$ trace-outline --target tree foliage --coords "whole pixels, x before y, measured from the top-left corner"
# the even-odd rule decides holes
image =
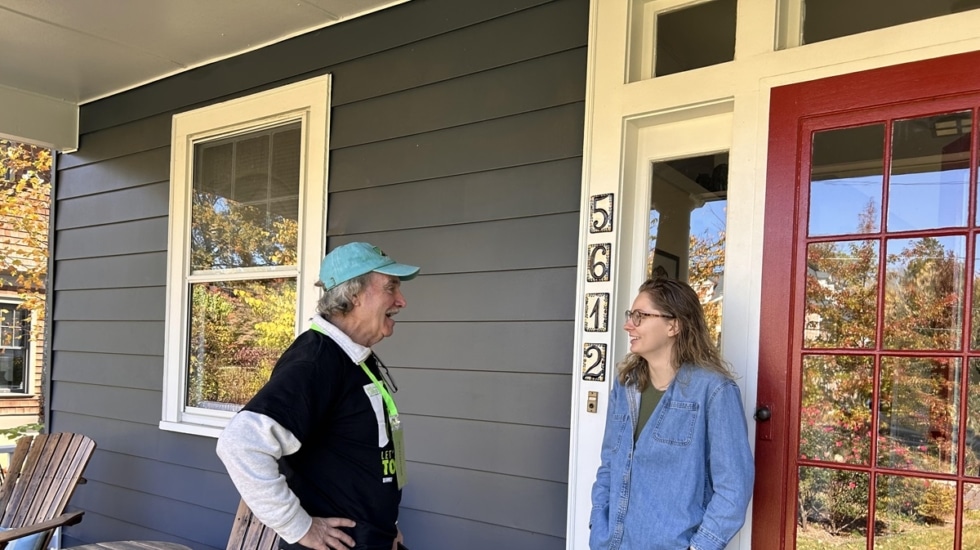
[[[47,273],[49,209],[52,154],[50,149],[23,143],[0,139],[0,235],[0,272],[22,295],[25,307],[35,312],[40,320],[44,318],[44,293]]]
[[[297,238],[298,226],[295,219],[271,214],[263,208],[245,204],[212,193],[194,192],[192,205],[193,221],[191,233],[191,269],[225,269],[289,265],[296,264]]]
[[[45,294],[48,259],[49,204],[51,191],[52,151],[46,148],[0,138],[0,287],[17,291],[22,302],[21,308],[32,312],[37,324],[25,323],[25,328],[30,325],[32,333],[24,339],[29,343],[39,339],[45,315]],[[29,354],[14,357],[15,372],[14,379],[27,380],[26,372],[34,368],[25,361]],[[9,430],[4,435],[12,437],[22,430],[29,431],[40,427],[39,423]],[[12,331],[6,331],[5,338],[14,338]],[[43,411],[44,396],[39,396],[40,407]],[[13,342],[1,342],[9,345]]]
[[[252,269],[295,264],[298,227],[296,220],[209,193],[195,193],[192,209],[191,240],[192,269],[209,271],[214,274],[214,281],[192,283],[190,290],[191,298],[187,405],[198,406],[207,403],[245,404],[268,379],[275,362],[295,336],[297,298],[295,278],[271,278],[264,276],[242,280],[223,276],[241,269]]]
[[[716,295],[716,291],[723,278],[725,241],[726,237],[724,230],[713,235],[706,231],[701,235],[691,235],[689,239],[689,254],[688,281],[700,297],[707,325],[712,332],[715,342],[720,346],[722,312],[722,302]]]
[[[720,346],[722,310],[722,302],[717,292],[723,280],[724,272],[726,234],[724,230],[720,230],[715,233],[706,230],[701,234],[691,234],[688,239],[687,261],[687,281],[697,293],[700,299],[707,323],[716,343]],[[659,214],[651,213],[649,224],[648,251],[646,262],[646,273],[656,277],[654,265],[657,248],[657,230],[659,222]]]
[[[879,476],[875,486],[878,515],[874,518],[877,528],[887,528],[890,521],[934,523],[950,520],[955,492],[914,472],[956,473],[958,465],[957,438],[961,373],[967,367],[959,357],[923,356],[922,352],[960,349],[965,315],[965,243],[962,237],[928,237],[908,239],[849,239],[811,244],[807,249],[804,345],[812,351],[803,357],[799,458],[815,465],[799,468],[799,522],[804,528],[813,520],[834,534],[865,530],[872,486],[866,468],[876,466],[906,471],[908,475]],[[966,471],[977,471],[980,448],[966,448]],[[872,204],[862,214],[862,224],[870,225],[878,214]],[[971,411],[980,403],[980,395],[970,384]],[[876,366],[871,350],[885,350]],[[967,417],[968,436],[972,436],[975,421]],[[835,463],[859,468],[840,470]],[[874,399],[875,368],[879,382]]]

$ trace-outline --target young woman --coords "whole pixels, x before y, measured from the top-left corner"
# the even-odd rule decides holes
[[[660,278],[645,281],[626,316],[624,328],[629,335],[630,351],[621,364],[610,398],[599,468],[592,491],[590,550],[721,550],[743,525],[754,482],[754,465],[748,441],[745,417],[739,390],[711,338],[697,294],[686,283]]]

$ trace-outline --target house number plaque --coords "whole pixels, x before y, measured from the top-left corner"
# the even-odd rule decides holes
[[[608,332],[608,318],[610,297],[609,293],[587,293],[585,298],[585,332]]]
[[[613,221],[614,195],[610,193],[591,196],[590,205],[590,233],[596,233],[611,232],[613,229]]]
[[[606,355],[607,345],[603,343],[584,343],[583,366],[583,380],[601,382],[605,381],[606,362]]]
[[[607,282],[610,280],[611,250],[611,243],[588,245],[587,282]]]

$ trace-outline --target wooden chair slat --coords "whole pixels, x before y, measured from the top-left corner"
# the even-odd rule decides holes
[[[33,441],[33,436],[22,436],[16,443],[14,452],[11,457],[4,483],[0,490],[0,511],[4,510],[12,494],[12,490],[21,474],[26,457]]]
[[[22,469],[21,474],[4,511],[3,518],[0,522],[0,526],[7,527],[16,527],[22,525],[25,512],[22,512],[22,507],[29,506],[31,499],[26,496],[33,497],[36,493],[37,487],[40,482],[39,472],[43,472],[50,460],[51,452],[45,452],[48,437],[45,433],[35,436]]]
[[[17,525],[27,525],[33,522],[32,518],[46,517],[47,502],[51,497],[51,492],[57,483],[57,473],[61,464],[61,460],[69,450],[71,440],[70,435],[60,434],[46,434],[35,438],[34,446],[41,445],[39,458],[36,463],[34,473],[31,477],[24,493],[31,497],[24,499],[11,521]]]
[[[95,443],[89,438],[78,433],[39,434],[32,439],[24,438],[19,441],[11,461],[11,469],[0,493],[0,501],[3,505],[0,517],[0,526],[8,528],[26,528],[55,519],[63,513],[95,449]]]
[[[275,532],[260,522],[252,513],[244,501],[241,501],[239,505],[229,538],[226,550],[274,550],[278,548],[279,538]]]
[[[25,517],[46,517],[52,514],[54,510],[59,509],[59,504],[63,499],[64,495],[74,486],[70,459],[76,452],[82,441],[71,434],[54,434],[53,452],[50,459],[47,472],[42,475],[35,497],[26,511]],[[50,447],[52,442],[50,438],[48,444]]]
[[[63,510],[67,505],[69,500],[77,485],[84,483],[83,473],[96,447],[95,442],[90,438],[77,434],[73,434],[73,438],[77,440],[77,445],[70,459],[66,462],[67,468],[63,482],[65,489],[59,492],[60,499],[54,502],[55,508]]]

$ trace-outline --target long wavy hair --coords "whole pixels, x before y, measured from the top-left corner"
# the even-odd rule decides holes
[[[646,293],[656,308],[663,313],[672,315],[678,323],[678,332],[672,348],[671,366],[676,371],[684,364],[715,371],[731,379],[733,375],[727,363],[723,360],[717,347],[712,341],[698,295],[688,284],[679,281],[663,278],[656,278],[645,281],[639,288],[639,294]],[[636,354],[629,352],[619,366],[619,380],[623,385],[636,384],[639,391],[643,391],[651,382],[647,360]]]

